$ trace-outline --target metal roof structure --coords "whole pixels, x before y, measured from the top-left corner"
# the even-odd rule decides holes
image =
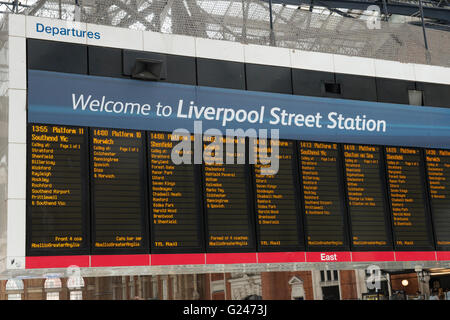
[[[240,42],[247,44],[258,44],[321,52],[415,63],[429,64],[450,67],[450,6],[448,0],[397,0],[393,2],[388,0],[237,0],[26,0],[20,1],[14,0],[10,2],[0,2],[3,7],[3,13],[7,11],[29,15],[77,21],[126,28]],[[423,1],[424,30],[421,26],[419,1]],[[423,30],[427,31],[425,39]]]

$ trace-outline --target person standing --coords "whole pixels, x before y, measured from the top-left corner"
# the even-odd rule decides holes
[[[445,300],[450,300],[450,290],[447,288],[446,287],[445,294]]]
[[[439,300],[438,294],[436,289],[433,289],[433,290],[430,296],[429,300]]]

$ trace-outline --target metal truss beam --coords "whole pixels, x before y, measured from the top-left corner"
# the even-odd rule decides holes
[[[384,6],[382,1],[364,1],[342,0],[320,0],[323,4],[330,8],[343,8],[361,10],[367,10],[368,6],[372,5],[376,5],[383,9]],[[387,2],[386,4],[387,13],[408,16],[416,15],[420,10],[419,5],[395,2]],[[437,20],[450,22],[450,9],[444,8],[439,6],[433,7],[423,7],[424,18],[435,19]],[[271,0],[277,4],[300,5],[309,5],[311,4],[310,0]],[[262,0],[265,1],[269,0]]]

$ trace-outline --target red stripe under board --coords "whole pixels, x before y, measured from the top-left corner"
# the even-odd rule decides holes
[[[305,261],[305,252],[275,252],[241,253],[177,254],[153,254],[150,261],[150,255],[146,254],[134,255],[104,255],[82,256],[30,256],[26,257],[26,269],[49,268],[66,268],[70,266],[87,267],[108,267],[131,266],[143,266],[152,265],[198,265],[205,264],[206,257],[206,264],[228,264],[251,263],[279,263],[302,262],[332,262],[399,261],[435,261],[437,256],[437,261],[450,261],[450,251],[412,252],[398,251],[396,252],[307,252]],[[89,257],[91,260],[89,264]]]
[[[91,256],[91,267],[107,267],[128,266],[146,266],[150,264],[150,256],[147,254],[141,254],[137,255],[95,255]]]
[[[25,258],[25,269],[48,268],[66,268],[70,266],[89,267],[89,256],[29,256]]]
[[[376,262],[391,261],[395,261],[395,257],[394,252],[390,251],[386,252],[352,252],[352,261],[355,262],[372,262],[372,261]]]
[[[249,263],[256,263],[257,261],[256,253],[208,253],[210,254],[206,254],[206,264],[228,264]]]
[[[278,263],[301,262],[305,262],[305,253],[303,252],[259,252],[258,255],[258,263]]]
[[[435,252],[437,253],[437,260],[440,261],[450,261],[450,251],[439,251]]]
[[[202,254],[151,254],[151,265],[194,265],[205,264],[205,254],[201,253]]]
[[[395,253],[396,261],[435,261],[436,259],[435,252],[433,251],[419,252],[414,252],[396,251]]]
[[[351,256],[350,252],[307,252],[306,255],[306,262],[350,262],[351,260]]]

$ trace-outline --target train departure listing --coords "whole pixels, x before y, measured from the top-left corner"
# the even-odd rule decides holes
[[[100,128],[93,128],[91,132],[91,188],[93,203],[93,215],[94,249],[102,251],[106,249],[145,249],[146,243],[146,226],[145,222],[146,212],[145,197],[146,183],[144,167],[144,134],[140,131]]]
[[[423,178],[422,171],[423,165],[420,150],[416,148],[398,147],[386,147],[386,164],[388,187],[390,198],[395,245],[397,249],[420,248],[426,249],[432,247],[432,237],[426,203],[425,192],[425,182]]]
[[[42,254],[42,252],[76,252],[81,253],[87,251],[87,219],[88,215],[87,182],[87,168],[85,160],[87,144],[87,136],[84,128],[34,124],[28,126],[28,222],[28,244],[27,248],[30,254]]]
[[[358,145],[344,144],[344,160],[346,187],[349,212],[350,213],[352,242],[353,247],[359,249],[387,247],[392,247],[391,241],[389,236],[390,232],[388,217],[386,213],[387,209],[385,189],[383,183],[384,176],[381,169],[381,148],[377,146]]]
[[[237,159],[245,156],[245,139],[233,137],[221,138],[215,141],[215,137],[205,137],[204,149],[204,163],[203,170],[205,207],[207,215],[207,249],[211,251],[224,251],[248,250],[255,249],[251,222],[252,216],[249,204],[250,193],[249,192],[248,173],[244,164],[239,164]],[[222,162],[225,157],[235,159],[234,164]],[[225,150],[225,145],[230,146],[234,146],[234,150]]]
[[[300,158],[304,206],[306,235],[308,248],[330,248],[343,249],[348,245],[345,233],[345,215],[341,191],[342,187],[341,179],[339,173],[340,172],[338,154],[339,156],[338,144],[334,143],[308,142],[300,142]]]
[[[254,173],[256,197],[257,228],[258,242],[259,247],[263,250],[267,249],[286,248],[293,250],[303,247],[303,239],[301,223],[301,217],[299,213],[299,209],[296,182],[297,174],[295,156],[295,142],[283,140],[276,141],[258,140],[256,145],[252,147],[257,149],[255,154],[259,154],[258,163],[254,165]],[[278,172],[267,172],[270,174],[262,174],[261,169],[272,170],[266,160],[272,152],[274,147],[278,147],[278,159],[279,167]]]
[[[199,192],[199,182],[195,172],[195,167],[192,161],[193,155],[191,150],[188,155],[191,159],[191,164],[174,164],[171,157],[172,152],[181,139],[190,139],[191,149],[193,151],[193,136],[175,136],[169,133],[157,132],[150,132],[148,136],[149,146],[149,176],[151,195],[151,221],[152,229],[151,236],[153,249],[168,252],[179,249],[184,251],[189,250],[202,250],[201,214]],[[180,157],[184,155],[185,150],[179,153]]]
[[[436,243],[438,247],[446,250],[450,250],[450,150],[444,150],[426,149],[426,159],[429,188],[435,235],[436,237]]]
[[[263,252],[261,257],[284,256],[273,252],[394,251],[450,251],[450,150],[363,144],[268,139],[239,136],[216,136],[206,133],[202,135],[126,129],[80,127],[49,124],[29,123],[27,127],[26,183],[26,256],[145,254],[225,253]]]

